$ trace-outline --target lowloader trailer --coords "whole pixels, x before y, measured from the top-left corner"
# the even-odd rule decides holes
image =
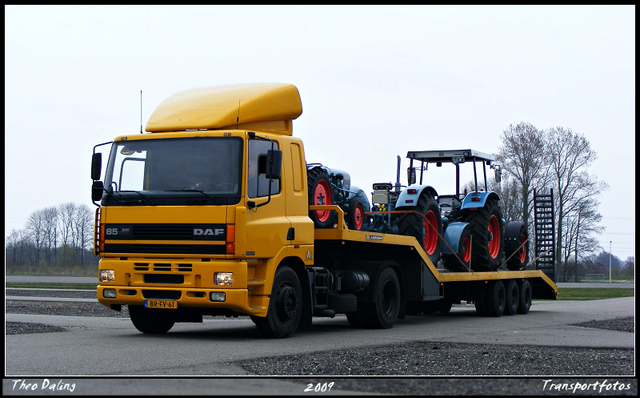
[[[461,258],[460,272],[438,269],[424,248],[436,242],[451,259],[464,254],[450,244],[439,230],[428,233],[434,217],[408,205],[390,214],[372,209],[364,192],[351,184],[349,173],[319,164],[306,164],[302,140],[292,136],[292,121],[303,113],[298,89],[291,84],[269,83],[210,87],[180,92],[161,103],[147,122],[146,133],[118,137],[112,142],[96,145],[91,164],[92,198],[96,205],[95,254],[101,257],[99,265],[98,302],[118,312],[126,304],[134,327],[144,333],[167,333],[176,322],[202,322],[203,315],[249,316],[263,336],[279,338],[291,336],[297,329],[312,327],[312,317],[330,317],[345,313],[351,326],[363,328],[389,328],[406,315],[449,311],[453,303],[474,302],[478,313],[487,317],[528,313],[533,298],[556,299],[558,286],[542,271],[482,269]],[[402,232],[403,218],[408,214],[426,218],[421,237]],[[96,148],[111,144],[103,182],[102,155]],[[409,187],[401,195],[425,192],[437,199],[435,190]],[[390,190],[378,189],[376,202]],[[467,221],[459,220],[452,224],[462,225]]]

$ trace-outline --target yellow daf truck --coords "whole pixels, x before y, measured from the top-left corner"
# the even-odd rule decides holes
[[[98,302],[116,311],[127,305],[133,325],[143,333],[167,333],[176,322],[201,322],[203,315],[250,316],[263,336],[282,338],[292,335],[298,328],[311,327],[313,317],[345,314],[353,327],[389,328],[406,315],[448,310],[462,299],[475,304],[481,315],[527,314],[533,297],[556,299],[558,287],[544,271],[526,269],[526,236],[515,234],[511,252],[494,242],[485,242],[496,256],[518,258],[519,267],[482,267],[482,259],[473,264],[473,235],[468,233],[475,209],[464,209],[472,218],[452,221],[449,234],[444,234],[441,207],[424,207],[424,198],[439,200],[436,190],[417,184],[391,191],[391,184],[376,184],[371,205],[364,191],[352,185],[349,173],[323,165],[306,163],[303,142],[292,135],[292,121],[303,113],[299,90],[292,84],[269,83],[210,87],[179,92],[162,102],[147,121],[146,133],[121,136],[94,148],[91,171],[93,201],[97,206],[95,222],[95,254],[100,256]],[[474,231],[480,241],[488,234],[502,236],[503,224],[494,222]],[[450,270],[438,266],[440,258],[458,259],[461,265]],[[105,163],[97,147],[112,145]],[[415,171],[408,174],[415,184]]]

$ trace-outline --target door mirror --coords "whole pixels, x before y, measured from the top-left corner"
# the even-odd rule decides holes
[[[92,156],[91,172],[91,176],[92,180],[98,180],[100,179],[102,164],[101,166],[102,154],[100,153],[94,153]]]
[[[271,179],[281,179],[282,155],[282,151],[278,150],[267,150],[266,168],[265,173],[266,178]]]
[[[104,188],[103,182],[101,181],[94,181],[92,187],[92,201],[95,202],[101,200]]]

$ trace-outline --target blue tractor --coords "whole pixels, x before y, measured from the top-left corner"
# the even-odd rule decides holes
[[[526,226],[520,221],[511,222],[505,227],[498,194],[491,191],[479,189],[477,167],[481,165],[484,178],[484,187],[487,187],[487,165],[496,171],[496,179],[499,183],[501,172],[493,157],[475,150],[453,150],[433,151],[409,151],[407,156],[410,160],[408,171],[409,186],[402,190],[399,181],[393,186],[389,183],[373,184],[372,210],[368,224],[371,231],[414,236],[422,246],[432,262],[436,265],[441,259],[443,267],[454,272],[475,271],[495,271],[505,264],[509,270],[523,270],[527,263],[528,251],[528,238]],[[454,164],[456,171],[456,192],[449,194],[439,194],[431,185],[423,185],[423,176],[431,162],[439,167],[446,163]],[[466,163],[473,165],[474,189],[468,193],[460,191],[460,166]],[[419,184],[416,184],[416,170],[420,170]],[[398,156],[398,176],[399,180],[400,160]],[[414,162],[421,162],[416,168]]]

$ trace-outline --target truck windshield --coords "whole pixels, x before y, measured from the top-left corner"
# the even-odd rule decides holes
[[[105,180],[105,188],[107,192],[103,197],[103,204],[116,205],[173,205],[234,204],[239,202],[241,190],[242,142],[241,138],[229,138],[210,137],[206,138],[185,138],[120,141],[113,144],[110,155]]]

